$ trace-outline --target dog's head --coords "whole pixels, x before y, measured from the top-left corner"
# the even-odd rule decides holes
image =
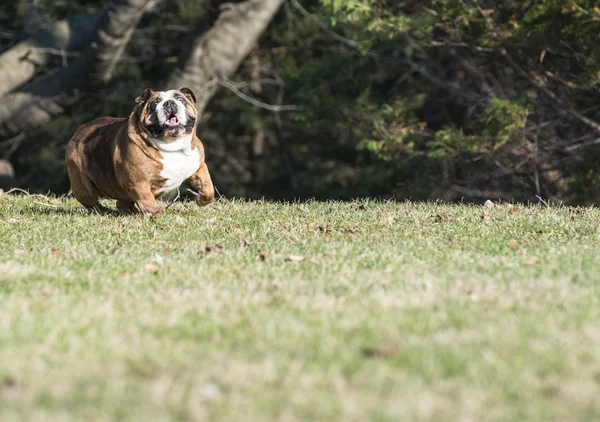
[[[195,105],[196,99],[194,94],[191,89],[184,87],[177,90],[163,91],[157,91],[147,88],[140,97],[136,98],[137,105],[134,111],[138,125],[138,130],[143,133],[147,134],[149,138],[160,141],[164,144],[174,143],[182,137],[190,134],[194,132],[197,116],[197,111]]]

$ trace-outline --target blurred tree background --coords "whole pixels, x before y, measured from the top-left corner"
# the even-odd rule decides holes
[[[145,87],[170,88],[181,81],[190,83],[197,94],[206,93],[207,106],[198,128],[216,186],[223,195],[285,199],[370,197],[480,201],[492,199],[527,201],[539,197],[571,203],[594,203],[599,196],[600,170],[596,159],[600,150],[600,8],[593,0],[247,0],[243,1],[201,0],[106,1],[92,0],[17,0],[0,5],[0,155],[15,167],[18,186],[36,192],[66,193],[69,187],[63,158],[65,145],[79,125],[102,115],[125,116],[133,109],[134,99]],[[69,21],[69,37],[60,39],[53,30]]]

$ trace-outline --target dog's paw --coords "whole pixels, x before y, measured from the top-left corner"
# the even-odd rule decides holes
[[[148,216],[153,218],[157,217],[163,213],[164,209],[163,208],[155,207],[149,207],[141,210],[144,216]]]
[[[210,204],[210,203],[214,202],[214,190],[203,193],[204,192],[199,193],[196,199],[196,204],[199,206],[203,207]]]
[[[200,198],[200,197],[196,200],[196,204],[201,207],[207,206],[208,205],[213,202],[214,202],[214,198],[213,197],[207,198]]]

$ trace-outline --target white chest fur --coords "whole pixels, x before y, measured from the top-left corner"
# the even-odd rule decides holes
[[[158,190],[158,196],[165,194],[177,188],[187,179],[197,172],[199,167],[200,153],[197,149],[192,149],[190,143],[184,142],[183,149],[171,150],[167,150],[160,144],[153,142],[158,148],[163,158],[161,161],[163,168],[159,174],[165,181],[164,185]]]

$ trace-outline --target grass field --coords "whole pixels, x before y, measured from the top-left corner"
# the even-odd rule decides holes
[[[600,241],[600,210],[589,208],[503,206],[485,209],[480,206],[373,202],[280,203],[220,201],[206,208],[178,203],[157,219],[129,216],[88,214],[73,200],[19,197],[0,195],[0,421],[270,421],[333,420],[356,421],[553,421],[598,420],[600,416]]]

